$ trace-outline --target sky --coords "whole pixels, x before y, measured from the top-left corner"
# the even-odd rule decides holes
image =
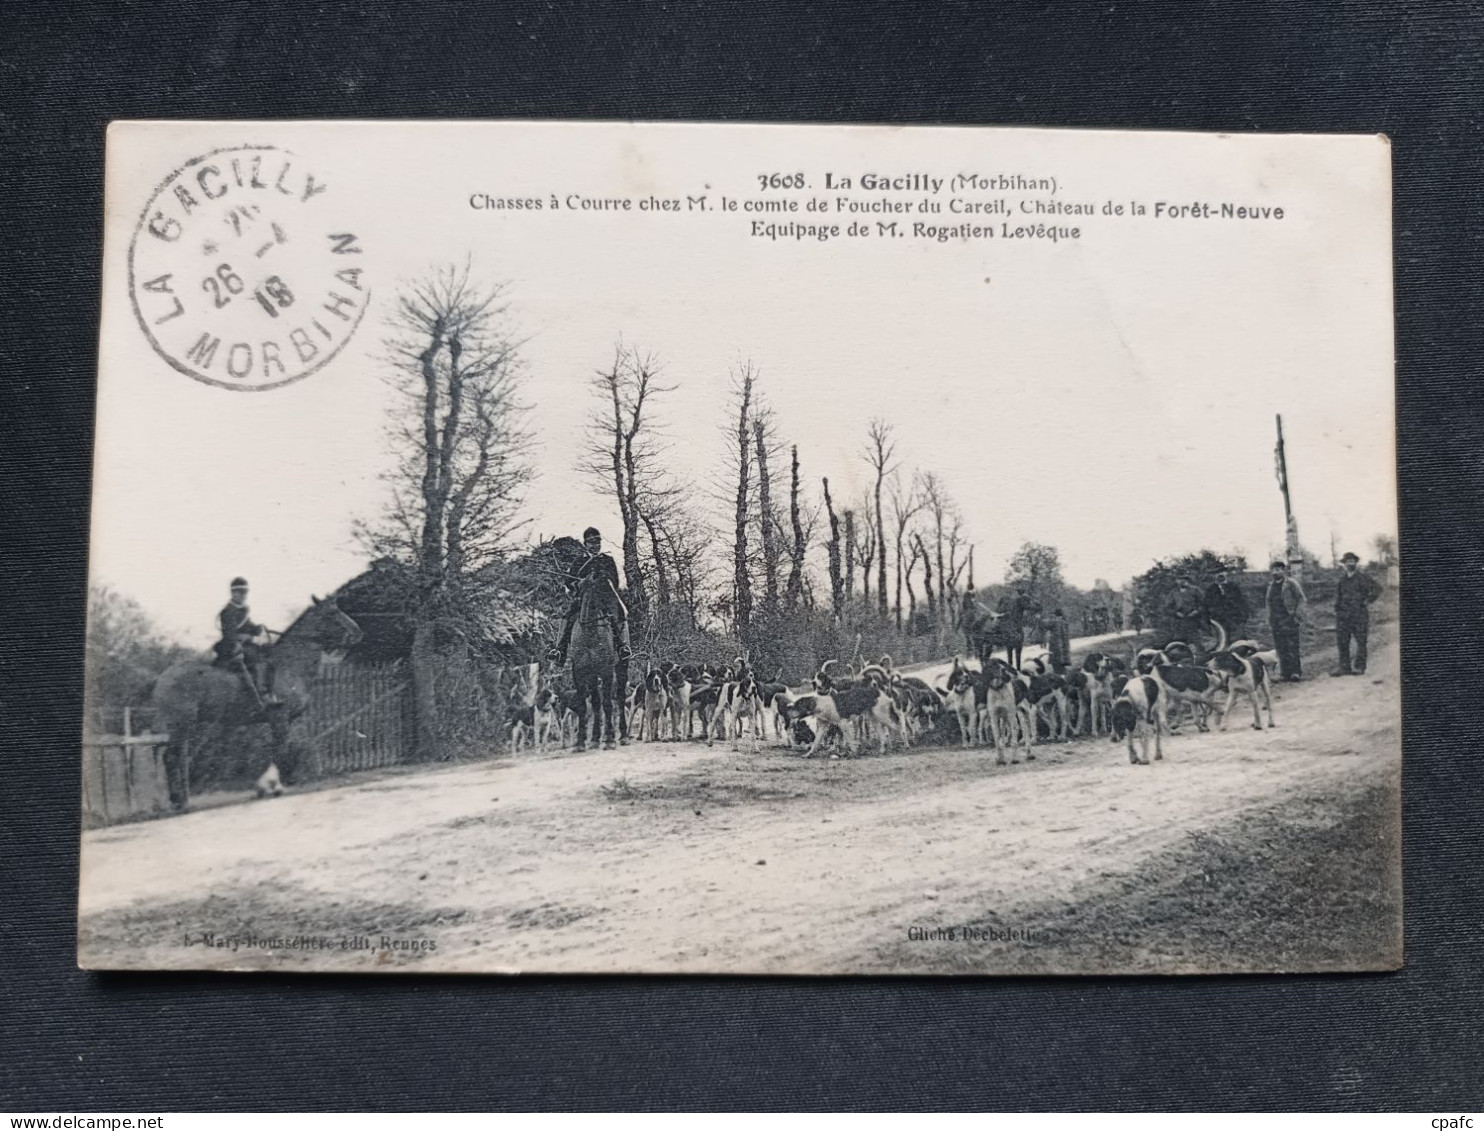
[[[997,580],[1009,555],[1027,539],[1056,545],[1072,584],[1122,583],[1159,558],[1207,547],[1260,561],[1283,542],[1283,512],[1273,473],[1274,414],[1283,414],[1294,505],[1304,543],[1326,558],[1331,539],[1366,556],[1372,536],[1396,531],[1388,154],[1380,140],[944,129],[361,124],[116,125],[110,136],[91,577],[137,600],[168,635],[206,646],[232,575],[247,575],[258,619],[281,628],[308,602],[365,568],[351,523],[380,509],[390,458],[385,436],[391,404],[378,351],[397,289],[441,263],[470,261],[475,277],[506,286],[512,332],[522,339],[536,476],[526,503],[534,535],[575,534],[595,523],[617,540],[617,516],[576,470],[592,373],[610,361],[618,337],[656,355],[673,390],[655,406],[669,439],[668,464],[679,482],[707,488],[723,465],[729,374],[750,360],[784,442],[797,444],[808,491],[826,474],[839,505],[868,489],[871,473],[859,456],[872,417],[892,422],[902,469],[937,472],[961,508],[980,580]],[[325,368],[280,389],[246,394],[197,383],[164,363],[141,331],[128,299],[127,248],[147,198],[168,171],[198,153],[247,142],[282,146],[328,187],[314,203],[363,240],[370,301],[350,343]],[[1281,223],[1086,218],[1078,241],[862,239],[776,243],[750,235],[751,216],[472,210],[469,196],[643,196],[769,199],[756,174],[798,168],[809,173],[1012,171],[1056,176],[1061,201],[1218,200],[1284,206]],[[869,194],[918,201],[923,193]]]

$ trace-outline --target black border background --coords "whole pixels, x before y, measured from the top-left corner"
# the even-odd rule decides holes
[[[151,5],[139,1],[71,7],[9,3],[0,10],[0,611],[0,1110],[633,1107],[1478,1109],[1484,1102],[1484,974],[1480,872],[1480,638],[1481,250],[1484,29],[1477,3],[1149,2],[899,5],[674,0],[635,7],[546,3],[329,5],[245,0]],[[77,767],[104,126],[122,117],[503,117],[1011,124],[1250,131],[1385,132],[1393,138],[1405,678],[1407,967],[1394,976],[1046,980],[317,978],[87,975],[74,968]]]

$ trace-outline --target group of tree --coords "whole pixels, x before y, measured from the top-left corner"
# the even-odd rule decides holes
[[[134,711],[147,706],[156,677],[172,664],[195,655],[193,651],[169,639],[134,600],[103,584],[89,587],[86,636],[87,708],[86,729],[103,735],[122,732],[125,708]],[[142,714],[134,719],[135,728],[149,728],[150,720]]]
[[[665,409],[676,382],[656,352],[620,338],[609,358],[586,378],[591,407],[579,448],[579,471],[620,522],[609,541],[621,567],[635,650],[642,658],[743,652],[761,666],[802,670],[827,655],[889,651],[899,658],[940,653],[957,629],[959,604],[973,581],[973,547],[947,484],[930,468],[911,466],[890,421],[872,419],[856,454],[861,469],[820,467],[779,422],[759,368],[745,359],[732,366],[719,427],[726,457],[703,487],[678,479],[671,463]],[[389,438],[399,461],[387,474],[386,507],[358,528],[370,555],[402,564],[405,612],[415,624],[412,658],[420,721],[437,717],[439,659],[455,645],[478,651],[478,610],[503,599],[537,601],[556,619],[565,599],[562,556],[550,543],[532,552],[523,492],[533,476],[526,406],[519,397],[524,365],[501,287],[478,283],[468,267],[443,269],[403,289],[385,342],[384,375],[401,402],[392,414]],[[1026,583],[1044,605],[1066,591],[1054,548],[1028,543],[1008,563],[1006,581]],[[842,497],[832,486],[831,473],[866,483],[859,495]],[[424,744],[438,739],[419,723]]]

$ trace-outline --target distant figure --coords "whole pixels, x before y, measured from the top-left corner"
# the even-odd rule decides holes
[[[1369,605],[1381,596],[1381,587],[1373,578],[1359,570],[1359,558],[1354,552],[1347,552],[1341,559],[1344,572],[1336,585],[1335,612],[1339,667],[1330,674],[1336,676],[1365,673],[1368,656]],[[1352,668],[1351,645],[1352,637],[1355,644],[1354,663]]]
[[[1056,608],[1047,622],[1047,645],[1049,662],[1054,672],[1062,675],[1070,666],[1070,635],[1068,622],[1061,608]]]
[[[1290,576],[1287,563],[1276,559],[1271,564],[1270,582],[1267,587],[1265,597],[1270,627],[1279,656],[1281,678],[1289,682],[1298,682],[1303,678],[1300,651],[1300,613],[1306,601],[1302,588],[1296,580]]]
[[[244,577],[234,577],[230,583],[230,600],[217,615],[220,638],[213,647],[217,665],[240,675],[260,709],[273,701],[271,678],[265,654],[266,628],[253,622],[246,602],[249,590],[248,583]]]
[[[1205,595],[1206,611],[1211,619],[1220,623],[1226,631],[1229,641],[1244,637],[1251,612],[1248,602],[1239,585],[1232,580],[1229,570],[1223,569],[1216,574],[1215,583],[1209,587]]]
[[[1189,573],[1180,576],[1177,588],[1172,598],[1172,608],[1175,638],[1186,642],[1197,648],[1201,648],[1206,613],[1204,596]]]
[[[1027,615],[1034,610],[1025,582],[1016,587],[1014,592],[1006,594],[1000,601],[999,611],[1002,615],[1001,627],[1006,644],[1007,658],[1012,668],[1017,669],[1021,666],[1024,637],[1024,626]]]
[[[1143,614],[1140,606],[1136,605],[1132,611],[1132,626],[1135,633],[1142,633],[1143,625]]]

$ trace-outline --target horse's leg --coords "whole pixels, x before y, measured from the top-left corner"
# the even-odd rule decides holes
[[[184,728],[172,725],[169,740],[163,753],[169,798],[172,808],[178,812],[184,811],[188,804],[189,796],[188,773],[189,737]]]
[[[609,690],[609,696],[610,702],[616,695],[620,695],[627,689],[629,680],[629,662],[626,660],[616,664],[613,673],[613,683]],[[628,745],[630,738],[630,723],[627,712],[619,706],[619,741],[621,745]]]
[[[611,675],[606,680],[600,675],[599,684],[603,712],[604,750],[611,750],[615,748],[615,691],[613,679]],[[619,710],[620,726],[622,726],[623,711]],[[627,743],[627,734],[624,739]]]
[[[575,681],[576,685],[575,708],[577,719],[575,741],[572,747],[575,753],[586,750],[588,703],[589,692],[584,681]]]

